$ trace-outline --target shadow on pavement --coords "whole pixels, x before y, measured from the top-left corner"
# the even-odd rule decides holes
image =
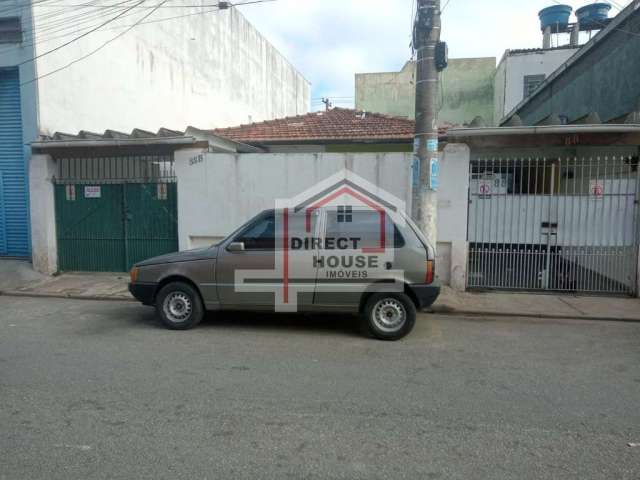
[[[206,313],[205,318],[193,331],[238,330],[253,330],[257,332],[272,331],[280,332],[319,333],[361,336],[358,326],[358,317],[354,315],[342,314],[311,314],[293,313],[289,314],[256,312],[234,312],[230,311],[220,312],[211,311]],[[115,304],[108,302],[88,302],[82,304],[82,310],[84,314],[96,315],[102,321],[92,323],[91,327],[83,333],[96,333],[122,329],[166,329],[157,317],[154,308],[131,303],[123,304]]]
[[[293,313],[289,314],[256,312],[208,312],[205,318],[197,328],[208,329],[229,329],[286,331],[336,333],[357,336],[361,336],[358,327],[358,319],[355,315],[339,314],[309,314]]]

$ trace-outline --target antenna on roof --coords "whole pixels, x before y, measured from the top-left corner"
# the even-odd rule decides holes
[[[325,106],[325,111],[329,111],[329,110],[333,105],[330,100],[329,98],[324,98],[323,96],[322,101],[322,102]]]

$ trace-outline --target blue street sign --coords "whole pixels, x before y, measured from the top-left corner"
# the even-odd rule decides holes
[[[432,158],[430,161],[430,189],[437,191],[439,187],[439,162],[438,158]]]
[[[418,187],[420,183],[420,161],[418,157],[414,156],[412,163],[412,183],[414,187]]]

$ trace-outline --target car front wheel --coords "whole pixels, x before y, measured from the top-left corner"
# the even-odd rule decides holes
[[[383,340],[398,340],[409,334],[414,329],[416,318],[416,309],[411,299],[405,293],[378,293],[369,297],[364,307],[362,314],[363,327],[366,332],[376,338]]]
[[[161,320],[166,327],[173,330],[184,330],[192,328],[198,324],[202,319],[204,315],[204,308],[199,293],[192,286],[187,283],[179,282],[172,282],[163,287],[158,294],[156,298],[156,309]]]

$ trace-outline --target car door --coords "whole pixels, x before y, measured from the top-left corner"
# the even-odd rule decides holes
[[[382,284],[386,282],[393,282],[396,276],[393,270],[396,268],[394,259],[395,251],[403,245],[403,238],[388,214],[375,210],[363,208],[338,207],[326,209],[323,224],[324,235],[319,256],[322,260],[318,264],[314,306],[318,308],[333,308],[350,310],[358,308],[362,294],[374,284]]]
[[[248,286],[243,287],[237,284],[236,274],[240,271],[257,270],[266,272],[274,270],[275,264],[274,250],[275,246],[275,216],[274,211],[266,211],[256,217],[250,223],[221,245],[218,255],[216,270],[216,280],[220,303],[223,308],[264,308],[274,305],[274,295],[268,288],[269,284],[264,284],[261,290],[258,285],[251,291]],[[233,250],[233,244],[241,244],[245,247],[241,250]]]
[[[312,304],[315,275],[315,266],[309,274],[313,261],[312,252],[288,248],[296,239],[316,235],[316,215],[311,217],[310,232],[305,231],[306,219],[303,212],[297,214],[287,211],[286,229],[282,211],[271,210],[263,212],[220,246],[216,270],[217,287],[221,305],[224,309],[273,310],[276,303],[276,292],[281,294],[285,283],[283,269],[286,257],[287,273],[287,286],[296,297],[291,304],[300,309]]]

